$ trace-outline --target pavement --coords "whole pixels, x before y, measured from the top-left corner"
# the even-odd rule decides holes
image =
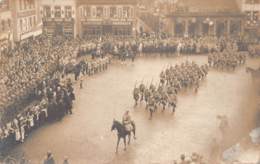
[[[161,70],[170,64],[179,64],[187,60],[194,61],[199,64],[205,64],[207,61],[207,56],[196,56],[168,57],[141,57],[136,59],[134,63],[130,61],[123,63],[117,62],[111,65],[107,71],[84,79],[83,89],[79,89],[79,85],[76,86],[76,100],[73,109],[73,115],[67,116],[60,121],[45,125],[32,133],[23,144],[19,145],[10,153],[16,155],[25,154],[26,158],[31,160],[34,164],[42,163],[47,151],[51,150],[57,163],[61,163],[65,156],[68,156],[70,163],[81,164],[81,163],[100,164],[153,164],[157,163],[164,164],[172,163],[176,159],[183,153],[188,154],[195,152],[202,154],[207,159],[211,158],[212,148],[212,140],[215,138],[221,142],[221,147],[226,148],[233,144],[240,139],[254,127],[256,119],[255,117],[257,102],[257,96],[256,87],[252,81],[251,76],[244,71],[246,66],[242,66],[233,72],[223,72],[214,70],[210,70],[207,78],[202,83],[197,93],[191,90],[180,93],[178,97],[178,102],[175,115],[169,109],[163,113],[159,110],[154,116],[152,120],[149,120],[149,114],[145,109],[145,104],[140,104],[135,108],[132,93],[135,84],[142,81],[148,84],[152,81],[158,81]],[[117,136],[116,132],[110,132],[113,119],[121,120],[123,114],[126,110],[130,110],[133,119],[135,120],[137,128],[137,140],[133,140],[125,152],[123,149],[122,141],[119,148],[119,153],[115,154]],[[223,137],[218,128],[219,120],[215,117],[218,115],[225,115],[228,117],[229,127],[228,133]],[[260,65],[260,59],[248,59],[247,65],[255,68]]]

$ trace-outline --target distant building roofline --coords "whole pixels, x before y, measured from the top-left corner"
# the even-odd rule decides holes
[[[206,16],[211,17],[245,17],[246,15],[245,13],[237,12],[173,12],[165,16],[168,17],[208,17]]]
[[[77,4],[78,6],[83,5],[118,5],[122,4],[127,5],[137,5],[137,0],[77,0]]]
[[[209,12],[214,12],[219,10],[220,12],[224,11],[228,11],[239,12],[240,10],[240,9],[236,1],[237,0],[178,0],[176,4],[178,9],[178,7],[183,8],[187,8],[190,12],[196,11],[200,12],[206,10]]]

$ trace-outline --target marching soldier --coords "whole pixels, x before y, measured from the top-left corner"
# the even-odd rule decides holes
[[[171,108],[173,113],[174,113],[177,105],[177,92],[184,88],[190,88],[194,87],[196,93],[198,90],[200,81],[207,75],[208,71],[208,66],[206,65],[198,66],[196,63],[187,61],[186,62],[181,64],[181,66],[175,65],[175,67],[171,66],[165,70],[163,70],[160,74],[160,79],[164,79],[163,78],[167,79],[167,83],[165,84],[164,85],[161,81],[158,86],[157,88],[152,82],[149,87],[150,88],[146,88],[142,82],[137,89],[136,87],[134,93],[134,98],[139,99],[139,95],[141,91],[144,96],[146,103],[146,109],[148,109],[150,113],[150,117],[151,119],[153,114],[156,109],[157,109],[158,105],[162,105],[164,111],[166,106],[170,107]]]
[[[140,90],[139,89],[139,88],[135,87],[133,91],[133,97],[135,101],[135,107],[138,103]]]
[[[150,113],[150,118],[151,120],[152,116],[156,109],[155,104],[155,100],[151,95],[148,100],[148,107],[147,107]]]
[[[142,82],[139,86],[139,90],[141,95],[141,97],[140,101],[142,101],[144,97],[145,86]]]

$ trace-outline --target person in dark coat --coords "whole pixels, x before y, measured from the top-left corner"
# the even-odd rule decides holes
[[[92,59],[95,59],[96,54],[96,50],[92,50],[91,55]]]
[[[45,159],[43,164],[55,164],[55,161],[51,152],[50,151],[48,152],[47,153],[46,159]]]
[[[68,94],[70,93],[66,92],[65,92],[64,96],[63,101],[65,104],[65,113],[68,114],[72,114],[72,100],[70,96]]]
[[[63,163],[64,164],[69,164],[69,162],[68,157],[65,157]]]

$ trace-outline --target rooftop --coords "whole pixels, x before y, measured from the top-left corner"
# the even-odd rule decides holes
[[[84,4],[95,5],[113,5],[122,4],[135,5],[137,4],[137,0],[77,0],[77,4],[80,5]]]
[[[178,0],[177,2],[177,6],[183,8],[187,8],[188,11],[193,12],[240,12],[239,7],[236,1],[237,0]]]

